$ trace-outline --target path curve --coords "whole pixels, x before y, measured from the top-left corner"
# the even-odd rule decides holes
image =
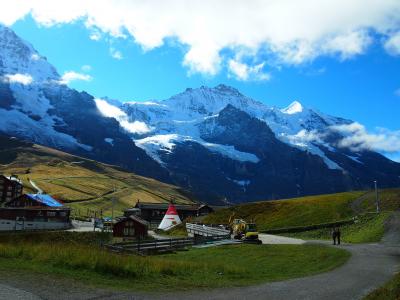
[[[400,263],[400,250],[396,247],[387,247],[381,244],[365,244],[361,245],[345,245],[340,247],[351,252],[352,256],[346,264],[330,272],[320,274],[308,277],[264,284],[256,286],[237,288],[227,288],[197,293],[185,293],[163,298],[166,299],[274,299],[305,299],[309,300],[316,299],[330,299],[334,300],[353,299],[361,299],[371,291],[380,286],[390,279],[397,270]]]
[[[36,188],[36,193],[39,194],[43,194],[43,190],[38,187],[34,181],[30,180],[29,181],[30,183],[35,190]]]
[[[16,300],[40,300],[41,298],[29,292],[27,292],[23,290],[9,286],[8,285],[0,284],[0,299],[3,300],[15,299]]]

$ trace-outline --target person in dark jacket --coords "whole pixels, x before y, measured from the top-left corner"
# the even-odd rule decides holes
[[[337,227],[337,231],[336,235],[337,239],[337,244],[340,245],[341,241],[341,232],[339,227]]]
[[[333,242],[333,245],[336,245],[336,227],[333,227],[331,233],[332,238]]]
[[[332,237],[334,246],[335,244],[340,245],[340,241],[341,235],[340,228],[338,227],[334,227],[332,231]]]

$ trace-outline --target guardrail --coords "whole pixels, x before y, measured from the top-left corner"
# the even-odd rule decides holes
[[[230,231],[225,229],[215,227],[211,227],[203,225],[196,224],[190,223],[186,223],[186,229],[188,233],[191,233],[195,235],[199,235],[207,237],[222,236],[226,237],[230,236]]]
[[[133,242],[125,242],[105,245],[106,248],[113,251],[122,252],[147,253],[152,251],[156,252],[165,251],[178,250],[184,248],[188,246],[192,246],[195,242],[194,238],[177,238],[175,239],[168,239],[149,241],[140,241],[140,240]]]

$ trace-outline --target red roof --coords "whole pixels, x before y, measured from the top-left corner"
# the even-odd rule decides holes
[[[169,204],[168,211],[167,209],[166,215],[178,215],[178,214],[174,205],[173,204]]]

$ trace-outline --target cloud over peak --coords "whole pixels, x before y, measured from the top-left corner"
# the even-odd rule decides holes
[[[16,73],[18,74],[8,74],[4,75],[3,80],[3,81],[11,83],[18,83],[24,85],[28,85],[32,83],[33,81],[33,79],[31,75],[27,74],[22,74]]]
[[[146,1],[124,0],[32,0],[13,0],[3,4],[0,13],[0,22],[10,25],[29,14],[39,23],[46,26],[82,20],[88,28],[91,39],[98,40],[103,33],[120,38],[132,38],[147,51],[162,46],[166,39],[172,38],[182,45],[185,50],[183,63],[190,71],[213,75],[219,72],[226,63],[231,73],[241,80],[251,79],[255,66],[247,66],[234,58],[244,48],[249,50],[255,58],[262,53],[268,53],[269,58],[285,64],[300,64],[314,59],[322,55],[335,56],[343,60],[364,53],[372,42],[376,34],[383,36],[386,41],[384,45],[385,49],[394,55],[400,53],[399,30],[400,32],[400,0],[327,0],[322,2],[318,0],[304,0],[300,1],[284,0],[255,1],[235,0],[210,0],[198,1],[176,0],[152,0]],[[224,55],[227,48],[231,54]],[[266,62],[258,60],[258,64]]]
[[[369,150],[386,153],[393,153],[400,152],[400,130],[395,131],[391,131],[387,129],[383,128],[377,128],[375,133],[371,133],[367,132],[366,128],[362,125],[356,122],[351,124],[346,125],[342,125],[332,126],[331,129],[340,133],[344,136],[339,142],[339,146],[342,147],[351,149],[353,151],[358,151]]]
[[[68,84],[73,81],[91,81],[93,77],[87,74],[78,73],[74,71],[68,71],[66,72],[65,72],[61,78],[61,79],[60,83],[64,84]]]

